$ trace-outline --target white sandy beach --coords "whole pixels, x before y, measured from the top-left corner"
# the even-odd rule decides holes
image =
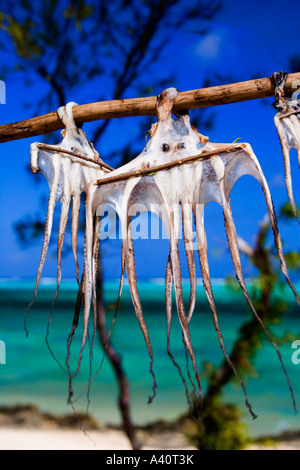
[[[126,436],[122,431],[108,429],[93,431],[88,431],[87,435],[80,430],[38,429],[26,429],[0,428],[0,450],[132,450],[129,441]],[[160,433],[159,436],[150,436],[142,446],[143,450],[157,449],[158,450],[194,450],[195,448],[189,444],[180,433]]]
[[[30,429],[0,428],[0,450],[132,450],[129,441],[122,431],[112,429],[94,430],[85,434],[80,430],[58,429]],[[196,448],[189,444],[182,434],[175,432],[164,432],[141,438],[142,450],[196,450]],[[246,450],[300,450],[300,438],[283,440],[267,445],[257,444],[249,445]]]
[[[40,411],[38,407],[30,405],[26,406],[18,405],[14,407],[0,407],[0,450],[126,450],[132,450],[130,442],[125,433],[118,428],[100,424],[91,417],[86,423],[87,427],[85,432],[80,428],[78,420],[72,415],[54,415]],[[158,422],[152,425],[136,429],[136,437],[141,446],[141,450],[198,450],[188,439],[186,435],[190,434],[188,421],[183,421],[171,423]],[[300,432],[287,432],[276,438],[268,438],[248,446],[246,450],[300,450]]]
[[[131,444],[125,433],[119,428],[98,423],[93,417],[89,416],[86,422],[86,416],[82,417],[71,415],[55,415],[43,412],[38,407],[30,405],[16,405],[16,406],[0,408],[0,450],[128,450],[132,450]],[[174,425],[166,423],[153,428],[136,430],[136,437],[142,449],[174,449],[194,449],[180,428],[175,429]],[[82,429],[80,425],[80,417],[82,421]]]

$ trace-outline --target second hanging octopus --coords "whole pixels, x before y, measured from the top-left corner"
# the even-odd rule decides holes
[[[201,400],[201,385],[191,338],[189,326],[195,307],[196,299],[196,273],[193,237],[193,220],[195,221],[197,241],[197,249],[206,297],[212,313],[217,334],[226,359],[242,386],[250,413],[256,417],[248,400],[244,385],[227,353],[220,328],[210,278],[204,218],[204,209],[209,202],[214,201],[222,206],[229,249],[239,285],[253,313],[276,350],[286,376],[295,408],[294,394],[280,355],[279,349],[264,326],[251,301],[242,272],[236,230],[230,206],[230,193],[237,180],[244,175],[251,175],[257,179],[263,190],[282,271],[298,302],[300,301],[288,274],[270,191],[257,158],[249,144],[219,144],[211,142],[191,125],[189,114],[173,117],[173,106],[179,91],[173,87],[161,92],[157,99],[157,123],[153,124],[149,133],[150,139],[142,153],[129,163],[108,174],[103,175],[98,181],[89,183],[87,187],[85,264],[83,289],[84,293],[84,323],[81,350],[79,362],[87,340],[92,297],[94,308],[94,326],[96,322],[96,281],[99,247],[99,230],[103,208],[107,204],[113,207],[119,216],[122,233],[122,274],[119,295],[121,295],[124,276],[126,271],[135,312],[145,339],[150,358],[150,370],[153,377],[153,393],[149,401],[155,396],[157,385],[154,371],[152,347],[138,292],[133,245],[130,230],[130,224],[135,214],[133,205],[143,206],[145,211],[155,212],[162,220],[170,241],[170,253],[167,261],[166,280],[167,347],[169,355],[179,371],[187,390],[187,384],[180,369],[171,352],[169,343],[172,311],[172,289],[174,288],[177,312],[182,330],[183,344],[191,361],[195,376],[196,387],[190,378]],[[188,311],[184,308],[178,242],[180,237],[181,217],[190,279],[190,301]]]

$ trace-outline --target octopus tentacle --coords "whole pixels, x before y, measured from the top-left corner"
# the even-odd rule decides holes
[[[59,294],[59,290],[60,286],[62,273],[61,270],[61,264],[62,252],[64,240],[65,233],[67,225],[70,203],[69,198],[64,197],[61,202],[61,213],[59,227],[58,232],[57,255],[57,284],[55,293],[51,308],[51,311],[49,316],[45,340],[48,348],[51,354],[60,367],[64,370],[64,368],[59,361],[55,355],[49,342],[50,327],[52,320],[54,307]]]
[[[182,210],[183,232],[184,240],[190,281],[190,298],[189,311],[187,316],[188,324],[192,317],[195,307],[196,302],[197,280],[195,262],[194,254],[193,237],[193,232],[192,228],[193,224],[192,209],[192,204],[182,204]]]
[[[221,348],[227,362],[241,386],[245,397],[245,404],[254,420],[258,416],[253,411],[252,407],[249,401],[245,386],[241,378],[229,356],[226,350],[222,333],[219,324],[210,278],[209,267],[207,255],[207,244],[204,226],[203,215],[203,208],[201,205],[201,211],[199,207],[195,209],[196,229],[198,245],[198,252],[203,281],[204,288],[209,305],[213,315],[213,320]]]
[[[92,213],[90,212],[86,219],[85,250],[86,250],[85,263],[83,275],[80,283],[72,329],[68,339],[68,348],[67,365],[69,373],[69,392],[68,403],[73,403],[73,388],[72,384],[79,371],[88,335],[88,330],[91,306],[91,301],[92,299],[94,316],[93,331],[90,349],[90,377],[87,389],[89,391],[91,380],[91,365],[92,349],[94,341],[96,329],[97,310],[96,301],[96,271],[95,252],[99,250],[99,242],[98,237],[93,236],[98,228],[99,220],[97,220],[97,216],[93,217]],[[81,343],[77,365],[77,367],[72,374],[69,365],[70,348],[73,340],[75,331],[78,325],[78,320],[82,303],[84,304],[84,313],[83,330]],[[87,206],[91,200],[87,198]]]
[[[125,261],[125,257],[124,248],[122,244],[121,261],[121,272],[119,286],[118,295],[116,305],[115,314],[111,328],[112,328],[116,318],[119,307],[121,297],[123,289],[124,284],[125,268],[126,270]],[[110,335],[109,333],[108,338]]]
[[[77,368],[73,376],[74,377],[76,376],[79,370],[88,334],[88,327],[90,315],[92,292],[94,285],[93,260],[93,251],[94,221],[94,216],[92,210],[92,196],[95,188],[90,183],[87,188],[86,207],[85,243],[85,247],[84,282],[83,293],[84,291],[84,310],[83,329],[82,338]]]
[[[178,248],[171,248],[171,260],[173,279],[177,311],[180,324],[181,325],[183,342],[185,348],[188,353],[187,360],[187,370],[188,368],[188,357],[190,357],[195,375],[198,388],[198,396],[200,403],[202,400],[202,389],[199,374],[197,368],[195,356],[191,340],[189,328],[187,320],[185,313],[182,295],[182,288],[181,273],[179,252]],[[189,377],[193,386],[194,392],[195,394],[195,386],[189,374]]]
[[[97,298],[96,294],[97,290],[97,274],[99,267],[99,256],[100,240],[99,236],[101,225],[101,219],[99,216],[95,215],[93,222],[93,229],[94,231],[93,236],[92,259],[92,293],[93,315],[93,330],[90,347],[90,359],[91,359],[94,341],[96,333],[97,323]]]
[[[166,308],[167,330],[167,345],[168,351],[169,353],[170,339],[171,324],[172,316],[172,272],[170,254],[169,254],[166,268],[165,287]]]
[[[53,302],[53,307],[57,299],[59,292],[62,274],[61,268],[62,252],[65,234],[68,221],[68,217],[70,205],[70,199],[64,197],[61,203],[61,214],[58,232],[57,255],[57,286],[55,296]]]
[[[175,367],[177,368],[182,381],[185,388],[185,391],[190,410],[192,410],[192,404],[189,397],[189,392],[187,383],[184,377],[181,369],[170,350],[170,337],[172,314],[172,271],[170,255],[169,253],[168,260],[166,269],[165,286],[166,307],[167,327],[167,351],[170,358]]]
[[[121,257],[122,261],[121,265],[122,269],[119,285],[118,296],[115,309],[115,313],[109,330],[107,334],[107,342],[104,346],[103,356],[99,366],[92,379],[90,379],[87,389],[90,387],[101,370],[103,365],[106,354],[106,351],[108,347],[110,338],[117,316],[119,308],[120,301],[123,288],[125,271],[125,257],[123,253],[123,247],[122,249],[122,253]],[[81,395],[76,399],[78,400],[81,396]],[[97,296],[95,300],[97,301]],[[95,301],[94,304],[95,306]]]
[[[69,198],[63,198],[61,202],[61,213],[58,232],[57,255],[57,282],[55,294],[52,302],[51,311],[49,316],[45,340],[48,348],[51,354],[60,367],[64,370],[64,368],[59,361],[55,355],[49,342],[50,327],[52,320],[54,307],[59,294],[60,285],[62,276],[61,267],[62,252],[65,234],[66,228],[67,226],[70,202]]]
[[[87,399],[88,403],[86,413],[87,414],[90,401],[90,391],[91,385],[93,381],[92,376],[92,365],[93,347],[96,334],[97,326],[98,309],[97,302],[97,294],[96,296],[97,288],[97,274],[99,267],[99,259],[100,237],[99,237],[101,226],[101,218],[95,214],[94,221],[93,247],[92,252],[92,271],[93,275],[92,288],[93,317],[93,329],[92,336],[90,344],[90,352],[89,356],[90,368],[89,378],[87,388]]]
[[[52,304],[47,326],[46,336],[45,340],[48,348],[52,356],[62,370],[66,370],[65,369],[56,356],[49,342],[50,327],[52,320],[54,307],[59,294],[59,290],[60,286],[62,273],[61,272],[61,265],[62,253],[64,238],[68,220],[69,209],[70,205],[70,201],[68,197],[64,197],[61,201],[61,213],[58,232],[57,255],[57,283],[56,290]]]
[[[79,286],[76,302],[74,314],[72,323],[72,327],[68,337],[67,344],[67,350],[68,352],[66,360],[66,365],[69,370],[68,363],[69,365],[70,354],[70,350],[74,337],[74,335],[79,323],[79,319],[81,307],[84,301],[83,287],[84,281],[84,277],[85,273],[83,273]]]
[[[86,387],[79,395],[76,399],[72,399],[73,393],[72,381],[75,375],[70,374],[70,369],[68,366],[69,374],[69,401],[74,404],[77,401],[82,397],[85,391],[89,391],[94,381],[101,370],[106,356],[106,351],[109,344],[110,337],[117,317],[119,306],[121,296],[123,288],[125,271],[125,259],[122,247],[121,264],[122,270],[119,285],[118,296],[116,304],[114,317],[111,324],[110,328],[107,334],[107,342],[104,347],[103,355],[100,364],[92,379],[90,375],[90,378],[88,384]],[[83,298],[84,296],[82,287],[84,282],[82,277],[81,281],[80,286],[78,293],[75,312],[73,321],[72,330],[69,336],[68,345],[72,342],[75,331],[78,325],[78,320],[80,312],[80,308],[83,302]],[[68,361],[70,355],[68,353]],[[95,301],[93,300],[94,305],[95,305]],[[96,302],[97,302],[97,295],[96,297]]]
[[[184,242],[189,274],[190,284],[190,296],[189,309],[187,317],[187,323],[190,323],[194,312],[196,301],[197,284],[197,280],[195,262],[194,254],[193,237],[193,232],[192,227],[193,223],[192,210],[192,205],[188,203],[181,204],[182,210],[182,227]],[[185,346],[186,354],[186,360],[188,376],[194,388],[193,392],[195,396],[195,387],[192,379],[191,379],[188,362],[188,352]]]
[[[77,238],[79,223],[79,218],[81,201],[80,194],[75,194],[73,195],[72,202],[72,215],[71,236],[72,250],[75,263],[76,274],[76,278],[79,285],[80,284],[79,273],[79,267],[77,251],[78,238]]]
[[[195,356],[190,335],[187,317],[186,317],[184,308],[182,287],[181,270],[178,246],[179,232],[179,224],[180,212],[178,206],[174,206],[173,208],[170,230],[171,228],[170,237],[170,254],[175,295],[177,309],[178,315],[182,330],[183,336],[183,341],[191,359],[193,368],[195,375],[198,388],[199,400],[202,401],[202,389],[199,374],[197,368]]]
[[[46,258],[50,241],[52,231],[53,221],[54,212],[56,204],[56,196],[59,180],[59,172],[57,167],[57,171],[55,173],[53,184],[49,194],[47,213],[43,242],[41,255],[37,273],[35,287],[33,297],[26,310],[25,315],[25,320],[24,324],[26,333],[26,336],[28,336],[28,332],[26,326],[26,321],[28,313],[36,298]],[[56,166],[59,166],[57,161],[56,163]]]
[[[290,155],[290,147],[279,117],[276,115],[274,119],[275,124],[280,138],[280,142],[283,156],[284,166],[285,179],[288,196],[295,218],[299,221],[297,210],[293,194],[293,189],[291,172]],[[299,163],[299,150],[297,153],[298,161]]]
[[[295,143],[294,141],[296,152],[297,150],[297,157],[299,165],[300,165],[300,153],[299,155],[300,149],[300,122],[298,117],[294,114],[295,115],[292,114],[289,118],[291,123],[292,123],[295,135]]]
[[[249,146],[249,151],[259,170],[261,178],[261,183],[265,198],[271,224],[276,248],[280,262],[281,270],[285,277],[287,282],[291,289],[293,293],[298,304],[300,305],[300,299],[298,294],[293,284],[290,279],[285,258],[284,257],[281,237],[279,231],[276,214],[270,191],[268,184],[263,174],[262,170],[258,161],[255,155]]]
[[[135,188],[140,180],[140,177],[135,180],[132,180],[122,187],[124,191],[123,198],[119,196],[119,197],[115,199],[115,208],[119,215],[120,219],[121,229],[123,241],[122,246],[122,271],[120,284],[118,302],[121,295],[124,277],[125,267],[126,270],[131,296],[137,318],[147,347],[150,360],[150,372],[152,376],[152,396],[148,396],[148,403],[152,402],[156,395],[157,384],[153,366],[154,362],[152,347],[148,331],[144,317],[138,291],[133,243],[131,233],[131,228],[130,223],[135,215],[135,207],[136,201]],[[110,191],[109,193],[109,199],[111,196]]]
[[[281,354],[277,345],[266,328],[263,322],[257,312],[251,300],[247,290],[244,278],[242,272],[237,238],[235,226],[232,215],[231,210],[229,203],[225,204],[224,202],[223,208],[225,227],[227,235],[229,247],[238,282],[245,297],[255,317],[260,324],[264,332],[267,336],[276,351],[282,368],[286,378],[291,395],[294,409],[296,413],[296,405],[294,393],[293,389],[291,385],[290,380],[283,362]]]
[[[137,281],[134,254],[133,244],[130,232],[128,229],[128,239],[123,242],[125,258],[126,269],[131,295],[135,310],[136,315],[142,332],[145,340],[150,358],[150,372],[152,376],[153,382],[152,388],[153,392],[152,396],[148,396],[148,403],[151,403],[155,397],[156,393],[157,384],[155,374],[153,369],[153,365],[154,361],[152,348],[150,339],[147,327],[144,318],[137,287]]]

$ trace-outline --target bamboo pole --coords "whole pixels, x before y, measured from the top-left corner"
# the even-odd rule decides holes
[[[174,107],[174,111],[180,111],[186,109],[191,109],[202,108],[233,103],[274,96],[275,90],[274,82],[271,76],[247,81],[189,91],[181,92],[176,99]],[[73,109],[73,114],[77,125],[81,125],[85,122],[89,122],[104,119],[137,116],[154,116],[156,113],[156,97],[145,97],[143,98],[124,99],[98,102],[75,106]],[[44,115],[35,117],[27,120],[6,124],[0,126],[0,143],[46,134],[64,128],[63,124],[56,111]],[[287,95],[295,92],[300,83],[300,73],[288,74],[284,90]]]

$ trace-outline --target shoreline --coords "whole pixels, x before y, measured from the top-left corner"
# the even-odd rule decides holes
[[[59,429],[28,429],[4,428],[0,427],[0,451],[11,450],[98,450],[119,450],[132,451],[130,442],[122,431],[105,428],[100,431],[90,431],[85,435],[82,430]],[[180,433],[170,432],[169,434],[165,433],[160,433],[142,441],[141,450],[167,450],[174,451],[183,450],[198,451],[197,448],[185,442]],[[265,443],[259,443],[249,444],[244,450],[250,451],[261,450],[269,451],[278,450],[300,450],[300,435],[294,439],[270,441]]]
[[[0,406],[0,450],[132,450],[130,442],[124,431],[118,426],[98,423],[93,417],[89,416],[87,420],[85,415],[80,414],[76,416],[71,414],[57,415],[43,412],[35,405]],[[159,422],[148,425],[135,427],[137,440],[141,445],[141,450],[196,450],[183,433],[175,423]]]
[[[26,406],[18,405],[10,407],[0,407],[0,450],[122,450],[131,451],[132,447],[126,435],[120,427],[111,425],[101,425],[90,416],[84,427],[80,428],[79,419],[86,418],[81,416],[77,417],[73,415],[55,415],[42,412],[38,407],[30,405]],[[184,421],[170,423],[160,421],[149,425],[135,427],[137,439],[141,444],[141,450],[198,450],[188,438],[188,427]],[[250,441],[245,450],[300,450],[300,430],[298,431],[287,431],[275,436],[266,436]]]

